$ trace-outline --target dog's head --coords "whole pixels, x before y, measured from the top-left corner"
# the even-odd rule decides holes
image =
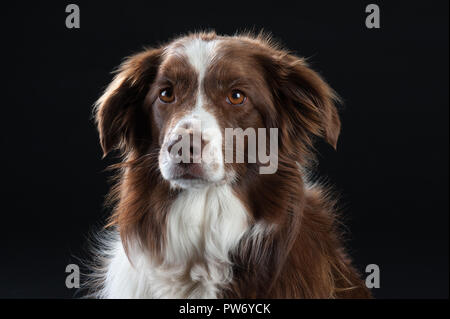
[[[280,49],[266,37],[236,36],[219,36],[213,33],[200,33],[180,38],[156,49],[148,49],[126,59],[120,67],[113,81],[96,104],[96,115],[102,148],[105,155],[115,148],[119,149],[129,158],[138,158],[148,154],[157,153],[159,171],[164,179],[170,182],[172,186],[184,188],[213,184],[231,183],[250,170],[265,164],[253,152],[256,146],[262,147],[270,143],[270,128],[278,129],[275,141],[278,153],[301,163],[309,157],[313,136],[320,136],[335,148],[340,130],[340,121],[334,104],[337,98],[332,89],[302,59]],[[227,129],[242,129],[246,138],[241,149],[232,148],[238,137],[226,136]],[[227,161],[225,155],[230,149],[231,140],[232,162]],[[236,163],[236,158],[243,153],[245,163]],[[262,133],[267,138],[258,145]]]

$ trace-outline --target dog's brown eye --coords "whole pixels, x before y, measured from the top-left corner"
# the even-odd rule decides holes
[[[162,90],[161,91],[159,95],[160,100],[165,103],[170,103],[174,101],[175,97],[173,93],[173,89],[171,88],[167,88]]]
[[[230,104],[235,105],[239,105],[244,103],[246,99],[246,97],[242,91],[236,90],[234,90],[230,92],[227,97],[227,102]]]

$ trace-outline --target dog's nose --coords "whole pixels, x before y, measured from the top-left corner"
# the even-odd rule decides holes
[[[168,144],[167,149],[171,157],[177,159],[181,159],[181,163],[200,163],[201,161],[202,152],[205,142],[200,131],[195,131],[189,123],[186,123],[179,127],[176,131]]]

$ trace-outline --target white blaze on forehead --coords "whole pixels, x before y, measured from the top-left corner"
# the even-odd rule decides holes
[[[188,61],[198,74],[199,87],[203,81],[204,76],[207,70],[215,55],[218,40],[205,41],[197,38],[190,41],[183,46],[184,47],[183,54],[187,57]]]
[[[220,129],[214,116],[204,108],[205,98],[203,88],[203,81],[207,70],[214,58],[216,51],[218,40],[205,41],[201,39],[195,38],[182,45],[183,50],[182,53],[190,64],[198,74],[198,89],[196,95],[196,102],[195,107],[192,112],[188,117],[193,117],[202,121],[202,130],[207,129],[218,129],[220,135]]]
[[[203,84],[205,75],[208,68],[214,60],[220,40],[212,40],[208,41],[198,38],[187,38],[174,43],[174,44],[166,49],[166,54],[171,55],[176,55],[186,60],[190,64],[197,74],[198,89],[196,93],[196,104],[193,113],[199,113],[198,115],[204,114],[205,111],[203,107],[205,101],[204,97]]]

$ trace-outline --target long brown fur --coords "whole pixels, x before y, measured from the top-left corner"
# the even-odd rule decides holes
[[[319,186],[308,186],[298,166],[307,168],[313,160],[314,138],[321,137],[336,149],[340,128],[340,121],[335,105],[340,99],[318,74],[309,68],[304,59],[299,58],[280,48],[264,35],[256,36],[243,35],[235,37],[241,42],[230,40],[225,49],[232,63],[232,57],[238,57],[249,64],[249,74],[254,74],[254,82],[260,86],[260,104],[255,106],[260,112],[254,116],[248,115],[239,124],[243,127],[278,127],[280,132],[278,171],[272,175],[260,175],[257,171],[258,165],[231,164],[238,176],[231,187],[250,213],[253,222],[262,221],[275,227],[261,241],[245,235],[236,250],[229,253],[233,264],[233,281],[221,290],[221,297],[230,298],[369,298],[371,294],[352,265],[345,251],[336,214],[336,204],[332,196]],[[156,129],[158,119],[154,118],[147,98],[161,62],[162,48],[149,49],[126,60],[119,69],[115,79],[97,104],[96,115],[101,142],[105,155],[114,148],[121,150],[123,162],[115,167],[118,173],[117,182],[109,197],[114,209],[109,225],[118,227],[123,243],[137,239],[140,245],[156,259],[161,258],[164,245],[166,218],[170,205],[179,191],[170,189],[168,182],[164,180],[158,170],[158,154],[162,131]],[[219,38],[215,33],[189,35],[207,40]],[[235,127],[236,123],[226,122],[226,116],[218,116],[223,120],[222,127]],[[219,64],[226,70],[227,58]]]

